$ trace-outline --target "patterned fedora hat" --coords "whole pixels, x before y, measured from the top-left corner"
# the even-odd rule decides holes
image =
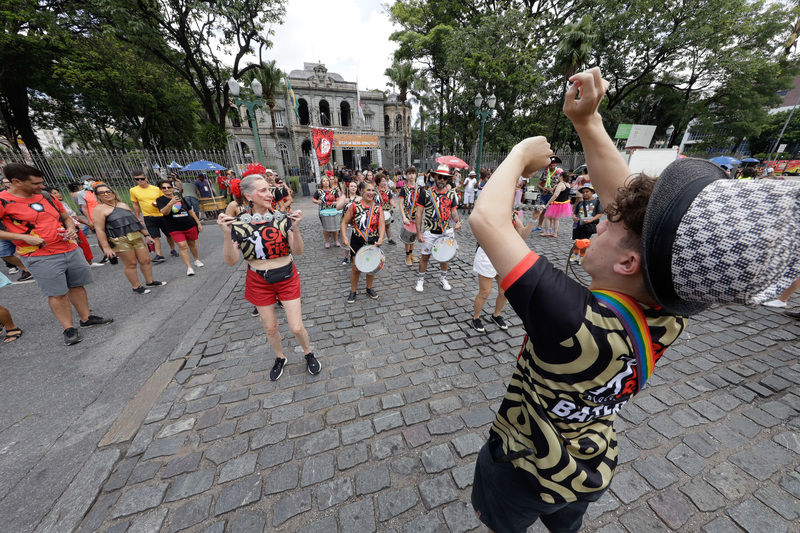
[[[692,315],[703,311],[711,304],[732,304],[755,305],[775,298],[800,275],[800,183],[774,180],[731,180],[721,168],[707,160],[684,158],[671,163],[658,177],[646,212],[642,234],[642,253],[644,281],[649,292],[666,311],[679,315]]]

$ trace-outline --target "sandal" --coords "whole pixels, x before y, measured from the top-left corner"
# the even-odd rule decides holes
[[[23,331],[19,328],[10,330],[6,330],[5,340],[2,342],[7,343],[12,342],[20,338],[23,334]],[[15,332],[17,333],[10,333]]]

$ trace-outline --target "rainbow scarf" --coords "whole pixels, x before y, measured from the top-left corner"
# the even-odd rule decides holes
[[[620,320],[633,344],[638,370],[637,374],[638,386],[638,391],[642,390],[647,380],[653,372],[657,360],[648,325],[642,308],[634,299],[621,293],[605,290],[591,291],[599,301],[606,305]]]

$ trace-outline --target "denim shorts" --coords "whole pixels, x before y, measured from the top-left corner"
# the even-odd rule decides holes
[[[7,257],[15,255],[16,251],[16,247],[12,241],[6,240],[0,240],[0,257]]]

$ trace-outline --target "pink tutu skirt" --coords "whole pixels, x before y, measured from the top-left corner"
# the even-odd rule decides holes
[[[572,214],[571,202],[567,201],[562,203],[557,202],[553,202],[548,208],[545,213],[545,217],[558,218],[571,218]]]

